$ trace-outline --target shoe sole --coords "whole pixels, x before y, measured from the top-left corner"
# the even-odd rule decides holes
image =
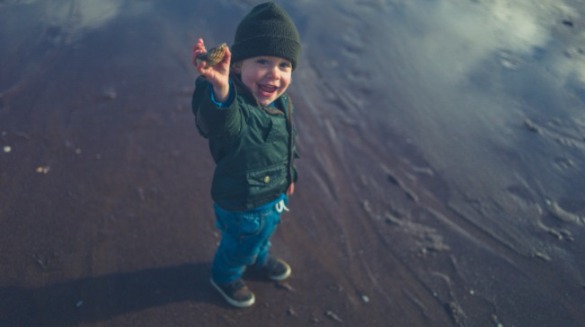
[[[276,276],[269,276],[270,279],[276,281],[281,281],[285,280],[290,277],[292,271],[290,266],[285,262],[281,260],[277,260],[281,263],[285,265],[286,269],[286,270],[283,274]]]
[[[212,284],[217,291],[221,294],[228,303],[236,307],[241,308],[246,308],[252,306],[255,302],[255,297],[253,293],[251,299],[241,302],[242,301],[237,301],[233,299],[223,292],[221,288],[212,280],[214,279],[210,279],[211,284]]]

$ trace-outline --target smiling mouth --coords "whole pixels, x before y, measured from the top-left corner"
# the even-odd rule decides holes
[[[278,87],[273,85],[260,84],[258,87],[259,91],[264,95],[269,96],[271,95],[278,90]]]

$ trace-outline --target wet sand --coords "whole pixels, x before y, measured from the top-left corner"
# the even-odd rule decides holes
[[[478,33],[501,35],[488,23],[490,16],[517,23],[521,10],[504,12],[483,2],[449,1],[430,4],[390,1],[337,2],[333,4],[282,2],[299,25],[305,49],[291,89],[299,134],[299,184],[273,242],[273,251],[292,263],[293,277],[280,285],[246,276],[256,295],[258,304],[247,310],[231,309],[208,283],[209,267],[218,239],[209,191],[213,166],[206,143],[196,132],[190,102],[195,73],[190,63],[191,44],[200,35],[210,44],[230,42],[238,20],[256,1],[94,2],[63,0],[52,2],[4,0],[0,8],[0,326],[574,326],[585,325],[585,189],[583,185],[585,154],[585,80],[578,73],[585,56],[584,24],[577,11],[544,6],[530,17],[541,17],[531,26],[554,41],[532,34],[513,44],[499,38],[473,43]],[[506,25],[512,32],[529,30]]]

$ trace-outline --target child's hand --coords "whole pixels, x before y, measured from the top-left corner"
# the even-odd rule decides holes
[[[223,102],[228,99],[229,91],[229,78],[231,53],[228,47],[226,50],[226,54],[222,61],[213,66],[209,66],[205,61],[198,62],[197,56],[207,51],[205,47],[203,39],[199,38],[197,42],[193,47],[193,63],[199,73],[207,79],[212,84],[215,98],[218,102]]]
[[[294,182],[292,182],[289,186],[286,192],[287,197],[288,196],[290,196],[294,193],[295,187]]]

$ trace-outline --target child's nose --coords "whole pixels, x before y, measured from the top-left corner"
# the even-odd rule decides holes
[[[275,79],[279,78],[279,75],[280,73],[277,65],[273,65],[269,70],[269,76]]]

